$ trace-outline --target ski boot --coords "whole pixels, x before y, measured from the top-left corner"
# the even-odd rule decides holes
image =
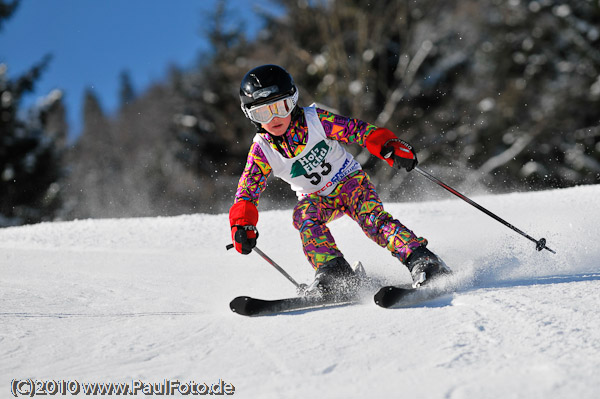
[[[424,246],[420,246],[413,251],[406,261],[406,265],[410,271],[413,282],[413,287],[417,287],[425,285],[442,276],[451,274],[451,271],[441,258],[440,258]]]
[[[320,266],[315,275],[315,281],[306,289],[306,295],[318,295],[328,300],[342,300],[356,295],[361,283],[361,279],[365,274],[364,269],[361,263],[357,261],[355,268],[351,267],[343,257],[337,257]]]

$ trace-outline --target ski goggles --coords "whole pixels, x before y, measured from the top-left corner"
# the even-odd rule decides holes
[[[273,118],[278,117],[283,118],[289,116],[297,103],[298,95],[297,90],[292,96],[281,99],[274,102],[251,107],[247,110],[242,104],[242,108],[246,116],[252,121],[263,124],[269,123]]]

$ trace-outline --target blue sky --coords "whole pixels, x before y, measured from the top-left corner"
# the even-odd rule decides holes
[[[218,0],[23,0],[16,12],[4,25],[0,33],[0,62],[8,65],[10,78],[16,78],[44,57],[48,53],[54,55],[49,67],[38,82],[35,93],[26,97],[22,106],[29,106],[55,88],[64,91],[72,137],[81,131],[81,109],[84,90],[90,87],[96,92],[106,112],[114,112],[118,105],[119,77],[124,69],[130,73],[136,92],[140,93],[153,82],[162,80],[166,75],[169,65],[188,67],[194,65],[201,53],[209,48],[202,32]],[[255,5],[267,10],[271,2],[266,0],[260,1],[228,0],[228,7],[232,12],[232,24],[244,24],[251,37],[259,28],[260,21],[253,12]]]

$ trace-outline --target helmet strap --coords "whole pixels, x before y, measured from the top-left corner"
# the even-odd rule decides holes
[[[291,121],[293,122],[299,119],[302,114],[302,108],[297,104],[296,104],[293,109],[291,115],[292,116]]]
[[[251,121],[251,122],[256,128],[257,133],[267,133],[267,131],[261,126],[263,125],[257,122]]]

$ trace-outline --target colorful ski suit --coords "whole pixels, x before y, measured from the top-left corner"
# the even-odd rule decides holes
[[[355,143],[365,147],[365,140],[377,127],[357,119],[346,118],[318,108],[307,107],[302,110],[299,117],[293,119],[287,132],[281,137],[272,136],[266,132],[258,133],[250,149],[245,168],[238,185],[235,201],[246,200],[258,205],[259,199],[266,186],[267,177],[272,173],[289,182],[299,196],[299,201],[293,212],[293,224],[300,234],[305,255],[315,269],[334,258],[343,256],[326,224],[346,214],[357,222],[367,236],[386,249],[403,263],[414,249],[428,243],[424,238],[420,238],[385,211],[381,201],[368,177],[351,155],[341,148],[338,143]]]

